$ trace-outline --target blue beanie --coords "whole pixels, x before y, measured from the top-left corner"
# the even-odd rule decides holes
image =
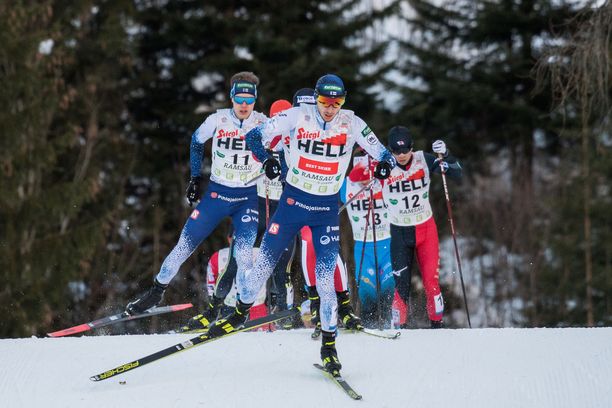
[[[331,97],[341,97],[346,96],[346,91],[343,82],[339,76],[332,74],[327,74],[318,79],[315,88],[316,95],[319,95]]]

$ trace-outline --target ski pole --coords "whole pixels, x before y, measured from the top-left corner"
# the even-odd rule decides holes
[[[379,271],[378,264],[377,249],[376,226],[376,210],[373,189],[369,189],[369,205],[370,205],[372,221],[371,221],[373,236],[374,264],[375,278],[376,282],[377,302],[377,313],[378,317],[379,329],[381,330],[383,329],[382,318],[382,309],[380,291],[381,293]],[[371,160],[369,155],[368,157],[368,167],[370,174],[371,164]],[[369,175],[372,177],[372,174]]]
[[[447,207],[449,224],[450,224],[451,232],[453,240],[456,259],[457,264],[460,277],[461,284],[465,306],[466,313],[468,321],[469,328],[472,328],[471,323],[467,299],[463,277],[461,264],[456,237],[452,213],[452,208],[447,185],[446,178],[446,172],[443,166],[440,166],[443,185]],[[441,163],[443,159],[442,154],[438,154],[438,157]]]
[[[352,197],[348,200],[339,208],[338,213],[339,214],[362,193],[367,190],[370,189],[376,180],[374,178],[371,180],[364,186]]]
[[[252,182],[260,178],[266,174],[262,172],[262,173],[259,174],[253,177],[247,181],[243,182],[244,186],[246,186]]]
[[[356,280],[357,286],[357,290],[359,290],[360,283],[360,279],[362,270],[363,263],[365,251],[365,247],[367,238],[367,234],[369,226],[371,207],[367,210],[366,217],[366,224],[364,232],[364,236],[362,244],[362,248],[357,278]]]

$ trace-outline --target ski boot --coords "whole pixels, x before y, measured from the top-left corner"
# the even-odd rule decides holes
[[[197,315],[190,318],[186,325],[181,328],[180,331],[184,331],[199,330],[207,329],[210,324],[216,320],[221,306],[224,300],[219,298],[213,295],[206,308],[202,313]]]
[[[437,321],[431,320],[430,321],[430,325],[431,329],[441,329],[445,328],[445,326],[442,320]]]
[[[322,339],[321,356],[322,364],[325,370],[334,376],[339,374],[339,370],[343,367],[342,366],[338,358],[337,353],[335,346],[335,332],[322,331]]]
[[[338,301],[338,315],[343,324],[346,329],[353,330],[362,330],[364,327],[360,318],[354,314],[354,311],[351,305],[348,290],[343,292],[336,292]]]
[[[135,300],[127,304],[125,312],[131,315],[140,314],[153,307],[157,306],[161,302],[164,293],[168,286],[160,283],[155,279],[152,287],[144,294]]]
[[[211,338],[219,337],[233,332],[241,328],[248,319],[250,309],[252,305],[243,303],[239,300],[237,300],[235,311],[226,317],[218,320],[208,328],[208,337]]]
[[[320,305],[320,299],[315,285],[307,287],[308,297],[310,301],[311,322],[314,326],[314,330],[311,334],[311,339],[317,339],[321,334],[321,326],[319,313]]]

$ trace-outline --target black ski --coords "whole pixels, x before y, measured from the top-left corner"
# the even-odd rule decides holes
[[[329,372],[324,367],[319,364],[315,363],[314,366],[325,374],[329,378],[333,381],[351,398],[355,400],[361,400],[362,396],[355,391],[344,379],[340,374],[339,371]]]
[[[399,336],[400,338],[401,333],[402,332],[398,331],[394,333],[387,333],[382,331],[369,329],[367,328],[357,329],[359,330],[349,329],[343,329],[343,331],[349,332],[353,333],[353,332],[366,334],[372,336],[380,338],[393,340],[398,338]]]
[[[117,323],[127,321],[139,319],[152,316],[166,313],[179,311],[190,308],[194,305],[190,303],[186,304],[181,304],[152,308],[140,314],[130,315],[126,311],[120,313],[102,318],[97,320],[47,334],[50,337],[61,337],[76,334],[103,327]]]
[[[151,354],[141,358],[96,375],[89,378],[93,381],[99,381],[107,379],[142,366],[193,347],[226,337],[238,333],[242,332],[290,317],[298,313],[298,308],[284,311],[253,320],[247,321],[242,328],[233,332],[217,337],[211,338],[205,333]]]

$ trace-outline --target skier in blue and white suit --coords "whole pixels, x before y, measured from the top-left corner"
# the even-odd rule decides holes
[[[190,206],[201,198],[201,163],[205,143],[212,138],[212,164],[210,181],[202,199],[188,219],[181,233],[178,243],[164,261],[151,289],[142,296],[127,305],[126,311],[131,314],[140,313],[158,304],[161,300],[165,290],[181,266],[203,240],[207,238],[225,217],[231,217],[235,229],[233,253],[239,268],[243,270],[250,269],[253,261],[252,248],[256,238],[258,221],[258,204],[256,182],[252,180],[261,172],[261,163],[255,160],[245,142],[245,134],[265,121],[268,117],[254,110],[259,80],[252,72],[239,72],[232,77],[230,95],[232,102],[232,109],[221,109],[210,115],[193,134],[190,151],[191,163],[191,178],[186,194]]]
[[[265,174],[272,179],[280,176],[281,168],[279,162],[266,152],[265,147],[276,135],[290,135],[287,162],[289,169],[286,178],[286,184],[277,209],[263,238],[259,254],[252,268],[238,269],[240,299],[234,313],[216,322],[209,330],[209,336],[218,336],[235,330],[244,324],[249,309],[261,287],[265,284],[282,252],[303,226],[309,226],[312,232],[316,255],[317,290],[321,299],[322,348],[321,355],[324,367],[332,373],[341,369],[335,346],[337,314],[337,303],[334,285],[334,270],[339,250],[338,192],[341,187],[351,156],[353,146],[356,142],[380,162],[375,171],[375,177],[387,178],[395,164],[393,156],[384,147],[363,120],[356,116],[352,111],[341,109],[346,97],[343,81],[336,75],[329,74],[320,78],[316,85],[316,105],[303,105],[284,111],[247,134],[247,143],[257,158],[262,161]]]

